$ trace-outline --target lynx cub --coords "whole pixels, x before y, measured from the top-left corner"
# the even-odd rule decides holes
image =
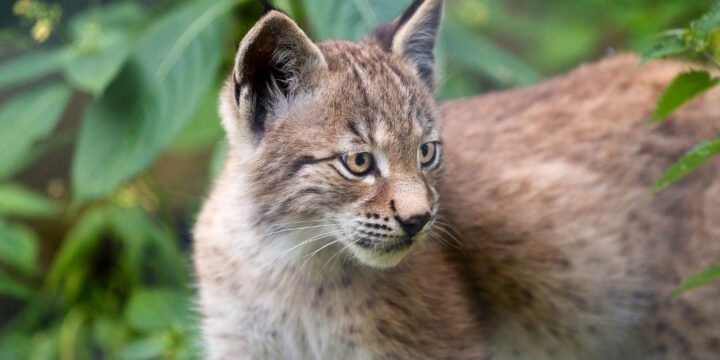
[[[233,70],[220,97],[220,111],[230,144],[228,161],[201,213],[195,229],[195,266],[199,283],[202,326],[208,359],[711,359],[720,357],[720,287],[710,285],[671,299],[665,295],[687,275],[720,259],[720,164],[714,160],[668,190],[644,202],[649,186],[664,169],[702,138],[714,138],[720,131],[720,91],[712,91],[684,107],[672,119],[653,126],[645,123],[661,90],[686,64],[662,60],[637,68],[637,58],[623,54],[536,86],[435,105],[433,50],[443,11],[443,0],[417,0],[393,23],[381,26],[359,43],[336,41],[314,44],[292,20],[279,11],[268,11],[241,41]]]

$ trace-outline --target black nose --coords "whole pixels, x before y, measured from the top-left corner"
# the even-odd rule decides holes
[[[396,215],[395,218],[401,226],[407,235],[411,237],[416,234],[429,222],[431,218],[430,214],[426,212],[425,214],[412,216],[406,219],[403,219]]]

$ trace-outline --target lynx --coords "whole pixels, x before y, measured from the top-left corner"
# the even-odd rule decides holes
[[[720,164],[713,160],[664,192],[647,199],[649,188],[660,174],[698,141],[720,134],[720,90],[711,91],[686,105],[669,119],[653,126],[646,122],[661,91],[688,64],[664,59],[637,68],[638,57],[620,54],[531,87],[435,104],[433,51],[443,12],[443,0],[417,0],[393,22],[379,27],[360,42],[330,41],[316,44],[284,13],[270,9],[241,41],[233,69],[220,96],[220,113],[230,146],[227,162],[200,214],[194,232],[201,324],[208,359],[713,359],[720,357],[720,286],[709,285],[673,298],[667,294],[688,275],[720,259]]]

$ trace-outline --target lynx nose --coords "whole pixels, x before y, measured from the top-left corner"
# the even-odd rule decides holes
[[[409,237],[411,237],[418,233],[431,219],[430,213],[427,212],[421,215],[415,215],[408,218],[404,219],[396,215],[395,218]]]

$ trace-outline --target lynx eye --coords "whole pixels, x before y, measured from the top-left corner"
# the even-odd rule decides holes
[[[432,165],[435,160],[436,156],[437,148],[435,142],[429,142],[422,145],[419,150],[419,155],[421,166],[426,167]]]
[[[358,176],[362,176],[368,174],[372,170],[373,164],[373,158],[371,154],[366,152],[356,153],[342,156],[342,161],[345,166],[353,175]]]

